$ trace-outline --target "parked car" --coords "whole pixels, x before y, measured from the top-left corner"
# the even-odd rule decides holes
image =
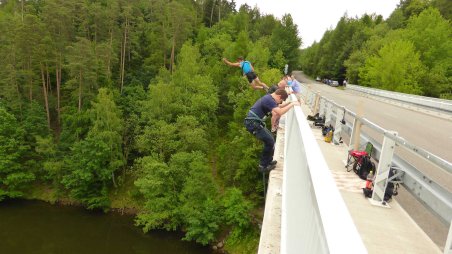
[[[330,84],[330,85],[334,87],[339,86],[339,85],[338,81],[332,80]]]
[[[319,76],[317,76],[316,79],[317,82],[320,82],[321,80]]]

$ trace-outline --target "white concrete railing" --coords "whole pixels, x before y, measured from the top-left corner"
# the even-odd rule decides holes
[[[389,91],[367,87],[359,86],[355,85],[347,84],[347,88],[352,90],[357,91],[368,94],[386,98],[399,101],[406,102],[417,105],[428,107],[435,109],[444,110],[442,111],[452,112],[452,101],[450,100],[434,98],[416,95],[400,93],[398,92]]]
[[[281,253],[368,253],[341,196],[321,151],[299,106],[292,109],[286,115],[283,185],[281,220]],[[290,99],[295,100],[294,94]]]

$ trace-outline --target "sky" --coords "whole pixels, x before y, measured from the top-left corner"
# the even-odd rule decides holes
[[[382,15],[385,20],[389,16],[396,7],[400,0],[235,0],[237,9],[245,3],[252,7],[257,6],[262,14],[272,14],[279,19],[286,13],[290,13],[295,23],[298,27],[299,35],[302,39],[302,48],[309,47],[315,41],[319,42],[325,31],[331,28],[334,29],[337,23],[346,12],[349,17],[361,17],[364,13]]]

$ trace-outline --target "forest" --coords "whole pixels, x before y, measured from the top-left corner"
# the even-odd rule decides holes
[[[342,83],[344,79],[350,84],[406,93],[446,99],[452,99],[452,1],[444,0],[403,0],[385,21],[380,14],[367,14],[360,17],[350,17],[346,14],[340,19],[335,28],[326,31],[322,39],[303,51],[300,57],[300,61],[303,71],[313,77],[318,77],[336,80]]]
[[[301,40],[290,14],[278,19],[271,15],[262,15],[257,8],[244,5],[237,10],[234,1],[147,0],[36,0],[32,1],[1,1],[0,8],[0,174],[0,200],[17,198],[38,199],[54,203],[80,205],[90,209],[129,211],[136,214],[135,223],[146,232],[155,229],[184,231],[184,239],[206,245],[226,237],[226,248],[233,253],[254,253],[258,243],[263,201],[263,183],[256,169],[261,146],[243,127],[243,119],[248,109],[265,92],[252,90],[237,68],[231,68],[222,62],[223,56],[233,60],[242,55],[252,62],[260,78],[269,84],[279,81],[286,63],[293,67],[298,63]]]
[[[135,214],[135,224],[146,232],[156,229],[184,232],[184,239],[206,245],[225,239],[225,248],[231,253],[254,253],[258,245],[263,203],[263,183],[257,168],[261,144],[243,128],[243,120],[249,108],[264,92],[252,90],[238,68],[231,68],[221,61],[223,57],[234,60],[240,55],[252,62],[259,78],[269,85],[280,80],[286,63],[292,69],[301,69],[308,75],[339,79],[349,79],[349,83],[436,97],[451,98],[452,41],[451,36],[451,3],[446,0],[404,0],[386,21],[377,15],[371,14],[358,18],[343,17],[334,29],[327,31],[321,41],[301,51],[302,41],[290,13],[279,19],[246,5],[237,8],[233,0],[1,0],[0,5],[0,188],[0,200],[20,198],[44,200],[51,203],[80,205],[88,209],[125,211]]]

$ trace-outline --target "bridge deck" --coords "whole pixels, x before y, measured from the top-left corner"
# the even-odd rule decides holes
[[[439,248],[411,218],[397,202],[397,196],[389,203],[391,208],[386,208],[374,206],[363,196],[361,188],[364,187],[365,182],[352,172],[346,172],[344,166],[348,147],[344,144],[334,145],[323,141],[321,129],[313,128],[313,133],[326,160],[337,186],[369,253],[441,253]],[[280,253],[281,204],[282,196],[282,176],[284,160],[283,156],[284,152],[284,119],[281,119],[281,124],[276,142],[274,159],[278,160],[277,168],[270,173],[266,202],[265,212],[258,253]],[[302,109],[305,115],[311,114],[308,106],[302,105]]]

